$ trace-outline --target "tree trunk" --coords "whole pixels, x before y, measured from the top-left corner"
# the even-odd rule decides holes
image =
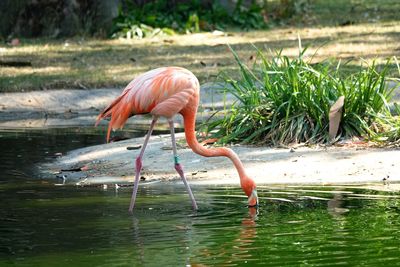
[[[19,37],[37,37],[41,36],[52,37],[72,36],[79,34],[89,35],[106,36],[110,33],[112,26],[112,21],[118,14],[118,7],[121,0],[45,0],[41,1],[35,0],[0,0],[0,38],[7,38],[12,36]]]

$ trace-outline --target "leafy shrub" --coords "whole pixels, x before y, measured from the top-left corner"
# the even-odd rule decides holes
[[[283,19],[287,19],[292,18],[298,15],[304,16],[304,14],[310,15],[308,14],[311,5],[310,0],[281,0],[279,4],[276,8],[276,16],[279,18]]]
[[[230,108],[222,111],[223,117],[207,123],[207,131],[213,133],[222,143],[237,142],[260,144],[286,144],[302,142],[311,143],[330,141],[328,137],[329,115],[330,108],[341,95],[345,97],[344,109],[339,130],[338,137],[361,136],[378,140],[398,140],[400,136],[400,119],[390,114],[388,105],[393,89],[389,89],[386,82],[386,76],[388,69],[389,63],[379,72],[374,64],[364,68],[360,67],[359,72],[346,76],[341,72],[340,65],[333,67],[328,61],[317,64],[311,64],[303,59],[304,49],[298,57],[293,59],[278,53],[268,60],[262,52],[258,50],[258,62],[251,68],[245,65],[232,49],[232,52],[239,67],[240,80],[224,75],[225,91],[234,95],[237,100]]]
[[[266,26],[262,12],[263,8],[254,1],[248,8],[242,4],[242,1],[238,1],[231,15],[217,1],[210,1],[210,3],[203,3],[199,0],[194,0],[182,2],[177,4],[173,1],[161,0],[148,2],[143,5],[137,5],[132,1],[126,0],[120,8],[118,17],[114,19],[114,25],[112,37],[142,38],[148,36],[153,36],[157,34],[172,34],[176,32],[198,32],[204,30],[208,30],[221,29],[229,25],[249,29],[254,28],[258,29]]]
[[[146,37],[151,37],[155,35],[161,34],[170,35],[174,34],[174,30],[171,28],[162,26],[166,23],[162,23],[161,18],[157,15],[155,7],[158,6],[153,3],[150,3],[141,7],[130,1],[124,1],[126,6],[125,10],[121,5],[119,9],[118,16],[114,20],[114,26],[112,32],[112,38],[121,37],[125,37],[129,39],[134,38],[140,39]],[[168,1],[161,1],[161,4],[166,4]],[[167,15],[163,19],[165,20],[169,18]]]
[[[226,20],[226,24],[235,25],[240,27],[245,30],[254,29],[260,29],[266,27],[265,19],[263,15],[264,9],[261,5],[259,5],[254,1],[249,7],[243,6],[242,1],[238,1],[232,15],[231,20],[227,21]]]

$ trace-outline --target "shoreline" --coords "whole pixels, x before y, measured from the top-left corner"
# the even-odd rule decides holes
[[[358,146],[350,142],[340,146],[295,147],[291,149],[235,145],[231,147],[241,158],[250,176],[254,178],[258,184],[325,184],[377,182],[381,183],[384,178],[391,182],[400,181],[400,149],[384,148],[374,148]],[[93,127],[97,114],[119,94],[123,89],[95,89],[91,90],[55,90],[18,93],[0,93],[0,128],[27,128],[36,129],[54,127],[71,127],[88,126]],[[40,175],[47,178],[56,178],[65,175],[73,185],[87,179],[85,183],[129,183],[133,181],[134,169],[134,160],[138,152],[137,149],[127,151],[126,147],[139,147],[144,142],[142,137],[123,141],[75,150],[49,163],[40,164],[38,168]],[[178,151],[188,179],[194,184],[208,183],[239,184],[237,173],[230,161],[224,158],[206,158],[196,155],[188,148],[181,132],[177,137],[180,147]],[[173,160],[169,135],[160,135],[151,137],[149,146],[145,153],[143,175],[147,181],[158,180],[164,181],[177,180],[178,176],[173,167]],[[234,101],[233,96],[220,94],[217,89],[222,85],[214,84],[204,84],[201,89],[201,100],[197,118],[200,122],[217,110],[223,109]],[[128,122],[128,128],[148,129],[149,118],[145,116],[138,116]],[[64,173],[60,170],[74,169],[83,167],[87,170]],[[176,127],[182,127],[181,116],[176,116]],[[394,102],[399,102],[400,88],[396,90]],[[100,125],[108,124],[104,121]]]
[[[230,147],[238,154],[246,168],[247,173],[260,185],[283,185],[306,184],[324,185],[339,184],[386,183],[400,182],[400,150],[362,147],[317,147],[299,147],[290,149],[282,148],[256,147],[237,145]],[[134,182],[134,162],[144,138],[134,138],[118,142],[87,147],[71,151],[51,162],[42,164],[38,167],[42,177],[57,179],[64,177],[67,184],[83,185],[104,184],[129,184]],[[183,133],[178,133],[177,138],[179,145],[178,153],[190,184],[239,184],[239,179],[236,171],[229,159],[223,157],[209,158],[201,157],[193,152],[186,146]],[[179,181],[180,179],[173,167],[173,160],[169,135],[160,135],[151,137],[143,159],[142,180],[146,182],[157,181]]]

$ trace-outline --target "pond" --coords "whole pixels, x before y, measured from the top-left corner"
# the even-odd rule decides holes
[[[52,159],[56,153],[63,153],[72,149],[104,142],[104,133],[80,128],[34,130],[9,130],[0,132],[0,266],[236,266],[400,266],[400,201],[398,193],[351,186],[259,186],[260,206],[258,210],[246,208],[246,200],[238,186],[192,186],[200,209],[196,212],[192,212],[190,201],[181,183],[158,183],[141,185],[133,216],[127,212],[132,188],[119,188],[54,186],[61,181],[40,179],[35,172],[34,163]]]

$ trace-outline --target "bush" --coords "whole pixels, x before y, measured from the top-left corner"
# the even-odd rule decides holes
[[[133,1],[126,0],[120,8],[118,17],[114,19],[114,27],[112,37],[120,37],[141,38],[158,34],[172,34],[176,32],[180,33],[206,31],[225,28],[227,26],[237,26],[246,29],[257,29],[266,27],[263,15],[263,7],[259,5],[255,1],[248,7],[242,4],[242,0],[237,2],[231,14],[217,1],[212,1],[206,2],[198,0],[183,1],[179,3],[172,1],[163,0],[155,1],[150,1],[142,5],[138,5]]]
[[[316,64],[311,64],[303,59],[304,49],[298,57],[293,59],[278,53],[269,60],[259,49],[257,63],[251,68],[245,65],[234,51],[231,50],[239,67],[240,79],[237,80],[227,75],[222,75],[225,85],[225,91],[234,95],[237,100],[231,107],[222,111],[223,117],[207,124],[207,131],[213,133],[222,143],[237,142],[256,144],[286,144],[303,142],[308,143],[328,142],[329,112],[331,107],[340,96],[345,96],[344,108],[337,138],[359,136],[379,141],[386,140],[394,141],[400,139],[400,119],[391,115],[388,105],[393,89],[389,89],[386,82],[389,63],[379,72],[375,64],[370,65],[365,68],[361,66],[359,71],[350,75],[345,75],[341,70],[340,64],[334,67],[327,61]]]

